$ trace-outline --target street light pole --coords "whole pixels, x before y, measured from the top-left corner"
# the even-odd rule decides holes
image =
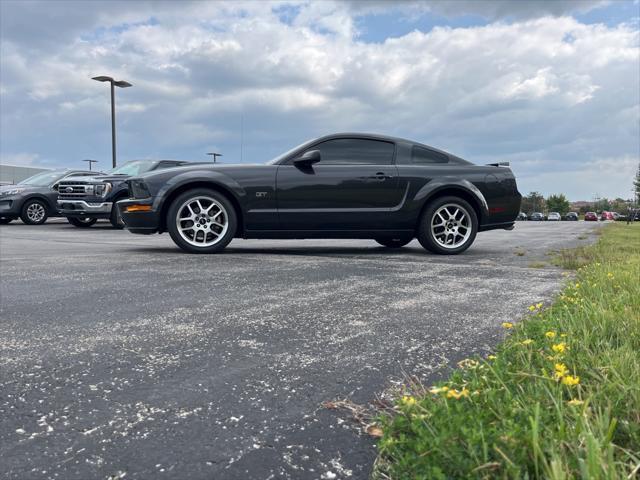
[[[92,164],[94,163],[98,163],[98,161],[97,160],[87,159],[82,160],[89,163],[89,170],[92,171]]]
[[[207,155],[209,155],[213,156],[213,163],[216,163],[217,157],[221,157],[223,155],[220,153],[212,152],[208,152]]]
[[[127,88],[133,85],[128,82],[123,80],[117,81],[111,77],[107,76],[98,76],[91,79],[102,82],[110,82],[111,110],[111,116],[112,138],[112,165],[114,169],[116,166],[116,139],[115,116],[115,86],[122,88]]]

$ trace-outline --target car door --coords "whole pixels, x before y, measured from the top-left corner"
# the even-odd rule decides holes
[[[394,162],[395,143],[365,138],[334,138],[309,147],[305,151],[320,150],[320,162],[305,167],[295,166],[293,157],[278,167],[276,181],[276,193],[280,227],[285,230],[341,230],[390,229],[388,221],[393,209],[402,202],[402,193],[398,186],[398,173]],[[305,153],[300,151],[297,157]]]

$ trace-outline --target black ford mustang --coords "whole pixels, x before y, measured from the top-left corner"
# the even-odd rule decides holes
[[[309,141],[283,154],[266,164],[250,165],[214,164],[175,168],[147,173],[127,180],[130,198],[117,203],[126,226],[133,233],[146,234],[168,232],[179,247],[192,253],[212,253],[221,251],[234,237],[251,238],[370,238],[387,247],[402,247],[416,237],[427,250],[441,254],[456,254],[468,249],[479,231],[494,229],[511,229],[520,210],[521,197],[511,170],[500,164],[478,166],[448,153],[409,140],[369,134],[335,134]]]

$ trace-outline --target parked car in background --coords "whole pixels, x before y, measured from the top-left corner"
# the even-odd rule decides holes
[[[520,212],[517,217],[516,220],[520,221],[524,221],[528,220],[528,216],[524,212]]]
[[[550,221],[561,221],[561,215],[557,212],[549,212],[547,220]]]
[[[616,212],[612,212],[613,216],[615,221],[626,221],[627,217],[625,214],[621,214]]]
[[[48,218],[58,216],[57,203],[59,182],[65,180],[97,173],[83,170],[72,170],[66,169],[41,172],[14,185],[0,186],[0,224],[7,224],[19,217],[24,223],[31,225],[39,225],[45,223]]]
[[[152,171],[171,168],[189,164],[192,162],[173,160],[134,160],[117,167],[106,173],[98,176],[87,176],[64,180],[60,182],[57,204],[61,215],[67,218],[69,223],[78,227],[90,227],[99,219],[108,219],[114,228],[123,228],[124,225],[115,204],[119,200],[127,198],[128,192],[126,181],[130,176]]]
[[[596,213],[594,212],[586,212],[585,215],[584,220],[587,221],[598,221],[598,217]]]
[[[331,135],[308,141],[264,164],[250,165],[200,165],[148,173],[128,179],[129,199],[117,202],[126,226],[132,233],[147,234],[168,232],[176,245],[190,253],[215,253],[223,250],[233,238],[369,238],[388,248],[399,248],[417,238],[424,248],[438,254],[460,254],[472,244],[478,232],[495,229],[512,229],[522,200],[512,171],[501,163],[479,166],[443,151],[405,139],[377,135],[348,133]]]
[[[614,215],[613,217],[613,212],[605,211],[603,211],[600,216],[600,221],[604,221],[611,220],[611,221],[615,220]]]
[[[568,221],[577,221],[579,220],[579,216],[577,212],[568,212],[565,216],[565,220]]]
[[[538,212],[534,212],[529,216],[529,220],[534,221],[544,221],[545,219],[545,217],[542,213]]]

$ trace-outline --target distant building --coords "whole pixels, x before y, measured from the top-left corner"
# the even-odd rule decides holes
[[[51,170],[51,169],[32,167],[18,166],[12,165],[0,164],[0,185],[15,184],[40,172]]]

